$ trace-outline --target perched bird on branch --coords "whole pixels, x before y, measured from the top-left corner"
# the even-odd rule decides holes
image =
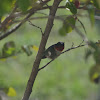
[[[54,59],[60,55],[64,48],[64,42],[59,42],[55,44],[50,46],[50,47],[46,49],[43,55],[42,59],[48,58],[53,59]]]

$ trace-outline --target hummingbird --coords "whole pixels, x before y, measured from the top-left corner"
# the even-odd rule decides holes
[[[54,44],[49,47],[44,51],[42,59],[48,58],[53,59],[54,59],[60,55],[64,48],[64,42],[59,42],[55,44]]]

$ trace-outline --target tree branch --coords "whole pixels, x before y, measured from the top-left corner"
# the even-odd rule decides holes
[[[28,20],[28,18],[35,13],[36,11],[40,10],[43,7],[43,5],[45,5],[46,3],[49,2],[50,0],[47,0],[42,3],[38,7],[33,7],[33,8],[31,8],[28,12],[29,14],[16,26],[13,29],[11,29],[7,32],[1,36],[0,36],[0,40],[1,40],[5,38],[9,35],[11,34],[18,29],[23,24]],[[14,10],[11,12],[11,15],[6,18],[5,20],[10,19],[12,15],[15,11],[17,7],[14,8]],[[1,23],[0,28],[2,26],[2,23]],[[4,21],[3,23],[7,21]],[[3,25],[4,25],[4,24]]]
[[[39,71],[43,69],[52,62],[56,59],[62,54],[64,54],[64,53],[74,49],[88,45],[89,44],[81,44],[84,42],[82,40],[82,43],[81,43],[77,46],[73,47],[73,43],[72,46],[72,47],[62,52],[57,58],[53,59],[47,63],[47,64],[37,70]]]
[[[32,17],[26,20],[28,21],[32,20],[45,19],[49,18],[49,16],[45,16],[41,17]],[[55,19],[63,21],[64,19],[65,18],[69,16],[67,15],[62,15],[58,16],[55,16]],[[18,23],[22,21],[23,20],[16,20],[12,23]]]
[[[79,48],[84,46],[89,45],[89,43],[83,44],[84,40],[77,46],[73,47],[74,43],[73,45],[73,42],[71,48],[68,49],[62,52],[57,58],[58,58],[61,54],[65,54],[64,53],[74,49]],[[37,70],[39,71],[43,69],[53,61],[56,59],[56,58],[54,59],[53,59],[47,63],[47,64]],[[99,40],[98,42],[94,43],[96,44],[100,44]]]
[[[10,20],[14,19],[14,16],[13,16],[17,8],[17,6],[16,4],[12,11],[9,15],[9,16],[5,18],[5,20],[1,23],[0,24],[0,30],[2,30],[2,27],[3,29],[8,22]]]
[[[44,34],[41,27],[34,25],[29,19],[29,24],[39,29],[40,29],[40,30],[43,36],[43,34]]]
[[[47,64],[37,70],[39,71],[43,69],[53,61],[56,59],[52,59],[52,60],[47,63]]]
[[[36,58],[34,62],[31,74],[28,81],[24,95],[22,99],[23,100],[28,100],[32,91],[32,88],[35,81],[36,77],[38,73],[38,69],[41,61],[42,55],[44,51],[45,47],[46,44],[50,33],[53,26],[54,18],[55,15],[57,10],[58,6],[62,0],[54,0],[53,6],[51,7],[48,20],[47,23],[44,33],[44,35],[42,35],[42,37],[39,48]]]
[[[32,12],[29,14],[28,14],[26,18],[22,20],[19,24],[12,29],[11,29],[7,32],[1,36],[0,35],[0,40],[4,39],[5,38],[12,33],[18,29],[22,24],[26,22],[29,17],[34,13],[34,11]]]

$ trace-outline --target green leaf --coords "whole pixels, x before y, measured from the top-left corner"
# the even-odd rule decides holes
[[[74,30],[76,20],[74,19],[76,18],[71,17],[67,17],[65,21],[64,22],[63,27],[65,28],[66,32],[67,33],[72,32],[73,28]]]
[[[97,50],[98,46],[96,45],[97,44],[91,41],[89,42],[89,46],[96,50]]]
[[[16,96],[16,90],[12,87],[5,87],[1,89],[9,96]]]
[[[72,32],[73,28],[74,30],[76,20],[75,19],[75,18],[71,16],[69,17],[68,17],[64,20],[63,25],[60,29],[59,32],[60,35],[63,36],[64,36],[68,33]]]
[[[98,52],[99,51],[95,51],[93,55],[94,59],[97,64],[100,64],[100,51]]]
[[[33,45],[34,46],[30,46],[32,47],[34,51],[38,52],[38,48],[39,49],[37,46]]]
[[[61,27],[59,30],[59,35],[64,36],[66,36],[66,31],[64,27]]]
[[[93,56],[96,63],[96,64],[100,64],[100,49],[99,44],[98,46],[95,42],[94,44],[92,41],[89,43],[89,47],[90,45],[92,47],[94,52],[93,51]]]
[[[0,17],[1,17],[5,14],[10,12],[12,10],[12,6],[13,0],[1,0],[3,1],[0,0],[1,4],[0,2]]]
[[[9,87],[8,90],[7,95],[10,96],[16,96],[16,91],[13,87]]]
[[[93,0],[93,2],[94,6],[98,9],[100,9],[100,0]]]
[[[95,64],[97,65],[92,66],[89,71],[89,77],[91,81],[97,84],[99,83],[100,77],[100,65],[99,64]]]
[[[67,33],[68,33],[72,32],[73,28],[69,25],[64,25],[66,32]],[[66,28],[66,26],[67,26],[67,27]]]
[[[91,21],[91,25],[94,26],[95,19],[94,16],[95,13],[94,8],[92,5],[88,5],[88,10],[90,21]]]
[[[73,13],[71,14],[76,14],[77,13],[77,9],[74,4],[73,2],[67,2],[66,4],[66,8],[67,8]]]
[[[24,12],[26,12],[30,4],[30,1],[28,0],[17,0],[17,3],[20,9]]]
[[[7,57],[15,54],[16,49],[15,44],[13,41],[8,41],[10,42],[5,43],[2,49],[2,55],[3,57]]]

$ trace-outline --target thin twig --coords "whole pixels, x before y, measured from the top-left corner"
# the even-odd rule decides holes
[[[32,17],[26,20],[28,21],[32,20],[45,19],[49,17],[50,16],[45,16],[41,17]],[[55,16],[55,19],[63,21],[65,17],[69,17],[66,15],[61,15],[59,16]],[[11,23],[18,23],[22,21],[23,20],[16,20]]]
[[[82,42],[78,45],[83,45],[81,44],[85,41],[83,39]]]
[[[35,25],[30,21],[29,20],[29,24],[39,29],[40,29],[40,30],[43,36],[43,34],[44,34],[41,27]]]
[[[50,9],[52,8],[50,7],[48,7],[50,6],[46,3],[45,5]],[[40,1],[43,3],[43,1],[41,0]]]
[[[44,66],[38,69],[38,71],[39,71],[44,68],[48,65],[53,61],[55,60],[53,59],[50,61]]]
[[[84,24],[82,23],[78,17],[77,18],[78,22],[79,21],[83,28],[86,34],[87,34]]]
[[[48,16],[48,14],[41,12],[36,12],[36,13]]]
[[[74,45],[73,41],[72,43],[72,46],[71,47],[75,46]]]
[[[71,50],[74,49],[85,46],[85,45],[89,45],[87,44],[82,44],[84,45],[79,45],[68,49],[62,52],[61,54],[62,54]]]

